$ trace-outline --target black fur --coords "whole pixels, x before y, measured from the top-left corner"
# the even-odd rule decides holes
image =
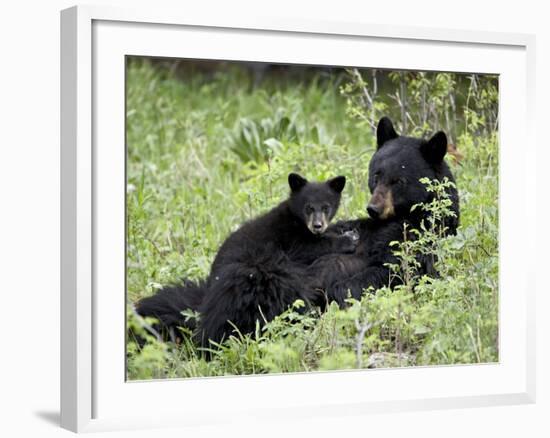
[[[186,327],[192,330],[196,329],[196,322],[194,318],[187,318],[182,315],[181,311],[186,309],[198,311],[203,299],[205,291],[205,281],[193,282],[189,280],[185,280],[180,284],[166,286],[159,291],[154,295],[143,299],[137,303],[136,308],[137,313],[144,317],[154,317],[163,323],[153,326],[164,338],[176,339],[180,336],[177,327]]]
[[[161,290],[157,295],[140,301],[136,308],[139,314],[156,316],[166,329],[190,325],[181,315],[181,311],[187,308],[200,311],[201,315],[197,336],[202,345],[209,346],[208,340],[220,342],[234,331],[234,326],[242,333],[253,332],[258,321],[260,325],[284,311],[298,298],[307,303],[314,300],[316,292],[304,283],[306,267],[321,256],[336,253],[352,253],[356,246],[355,240],[349,236],[325,232],[339,205],[341,192],[345,185],[345,177],[337,177],[322,183],[311,183],[296,174],[289,174],[291,193],[289,198],[267,213],[244,224],[227,238],[217,253],[208,279],[202,284],[187,283],[180,287]]]
[[[339,222],[330,228],[338,232],[355,229],[359,232],[360,239],[356,252],[350,255],[330,255],[322,257],[309,267],[309,278],[313,279],[317,288],[325,291],[328,301],[334,300],[342,304],[350,292],[354,298],[359,298],[364,290],[370,287],[378,288],[385,285],[394,286],[390,281],[390,269],[384,264],[397,262],[389,244],[393,241],[402,241],[404,224],[408,223],[410,227],[418,228],[425,214],[420,209],[410,212],[413,205],[431,201],[431,196],[419,180],[425,177],[432,179],[441,180],[445,177],[454,182],[454,178],[444,158],[447,148],[447,138],[443,132],[438,132],[429,140],[401,136],[397,135],[390,120],[384,117],[380,120],[377,131],[378,148],[369,164],[369,187],[372,197],[367,209],[370,216],[360,220]],[[453,188],[448,190],[456,217],[446,219],[447,234],[455,234],[459,221],[459,201],[457,189]],[[430,275],[434,275],[433,258],[423,256],[421,272]],[[391,209],[387,204],[391,198]]]

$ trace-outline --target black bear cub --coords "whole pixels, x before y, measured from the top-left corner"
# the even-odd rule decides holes
[[[243,334],[253,332],[258,321],[261,325],[284,311],[299,298],[307,303],[315,301],[315,292],[304,282],[306,266],[326,254],[353,253],[358,239],[352,235],[326,231],[339,206],[341,194],[346,182],[345,177],[339,176],[324,182],[309,182],[298,174],[291,173],[287,178],[291,190],[289,198],[265,214],[244,224],[227,238],[217,253],[207,280],[198,284],[187,282],[182,285],[165,288],[153,296],[142,300],[135,307],[141,316],[155,316],[164,328],[174,331],[177,326],[185,326],[196,329],[198,340],[203,346],[209,346],[209,340],[219,343],[236,329]],[[186,309],[198,310],[201,315],[198,328],[190,325],[180,313]]]
[[[364,290],[371,287],[393,286],[398,279],[393,278],[390,282],[390,271],[387,264],[397,262],[390,245],[391,241],[402,241],[404,237],[404,225],[418,229],[422,220],[426,218],[426,213],[419,209],[411,210],[414,205],[429,202],[433,199],[426,186],[419,181],[423,178],[440,181],[446,178],[454,183],[454,177],[444,159],[447,149],[447,137],[442,131],[438,132],[428,139],[399,136],[396,132],[390,119],[384,117],[379,122],[377,128],[377,149],[369,164],[368,184],[371,196],[367,209],[369,217],[352,221],[337,222],[333,227],[340,230],[355,229],[359,232],[359,242],[356,252],[352,255],[336,255],[322,257],[311,266],[309,276],[317,281],[317,286],[325,291],[329,300],[334,300],[342,304],[350,292],[354,298],[359,298]],[[459,203],[458,192],[454,186],[448,189],[454,216],[447,218],[444,225],[448,234],[456,234],[459,218]],[[433,258],[427,257],[421,260],[421,274],[433,275]]]

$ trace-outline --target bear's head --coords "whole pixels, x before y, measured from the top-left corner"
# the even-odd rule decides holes
[[[377,150],[369,163],[369,189],[372,195],[366,210],[370,217],[377,220],[387,220],[393,218],[411,218],[411,209],[413,205],[430,201],[431,197],[424,184],[419,181],[423,178],[441,180],[445,177],[454,182],[453,176],[444,159],[447,149],[447,138],[444,132],[440,131],[427,140],[419,138],[401,136],[397,134],[390,119],[384,116],[379,122],[377,128]],[[458,193],[454,187],[448,191],[453,204],[452,208],[457,216],[454,222],[449,224],[452,233],[458,224]]]
[[[311,233],[318,235],[325,232],[330,222],[336,213],[340,202],[341,193],[345,186],[346,180],[345,176],[338,176],[323,182],[311,182],[296,173],[291,173],[288,177],[288,181],[291,191],[289,202],[289,206],[292,214],[305,224]]]

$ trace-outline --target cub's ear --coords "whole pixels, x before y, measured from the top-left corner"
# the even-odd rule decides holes
[[[331,179],[327,181],[327,183],[331,189],[338,193],[342,192],[345,186],[346,182],[346,177],[344,176],[338,176],[336,177]]]
[[[288,176],[288,182],[292,192],[296,192],[306,185],[308,181],[304,178],[298,174],[294,173],[290,173]]]
[[[378,123],[377,130],[377,149],[383,146],[383,144],[390,140],[394,139],[398,137],[398,135],[395,130],[391,121],[388,117],[382,117]]]
[[[429,163],[433,164],[437,164],[442,162],[447,151],[448,143],[446,133],[439,131],[430,138],[427,142],[422,144],[420,150],[424,157]]]

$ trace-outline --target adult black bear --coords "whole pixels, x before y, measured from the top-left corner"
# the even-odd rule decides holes
[[[390,284],[390,271],[386,264],[397,262],[389,242],[404,240],[404,223],[419,230],[420,223],[426,214],[420,209],[410,210],[414,204],[430,202],[433,198],[419,179],[425,178],[442,181],[445,177],[454,183],[454,178],[444,159],[447,149],[447,137],[442,131],[438,132],[428,140],[397,135],[390,119],[384,117],[379,122],[377,128],[377,150],[370,161],[368,185],[372,195],[367,210],[369,217],[362,219],[337,223],[332,227],[339,230],[356,229],[359,233],[359,242],[356,252],[352,255],[331,255],[322,257],[309,267],[309,277],[316,280],[317,287],[324,290],[329,301],[335,300],[342,305],[348,294],[358,299],[364,290],[370,287],[378,288]],[[454,216],[446,218],[444,225],[448,234],[456,234],[459,218],[459,199],[456,187],[452,186],[448,191]],[[434,274],[431,256],[422,260],[421,273]]]
[[[345,177],[340,176],[321,183],[309,182],[299,175],[293,173],[287,178],[291,191],[289,198],[267,213],[244,224],[227,238],[218,252],[207,280],[199,284],[188,282],[182,285],[165,288],[153,296],[142,300],[135,307],[139,315],[156,317],[164,329],[173,330],[180,325],[195,328],[182,316],[181,311],[187,309],[198,310],[201,315],[197,335],[201,344],[208,347],[208,340],[219,342],[229,335],[236,326],[241,333],[253,332],[257,322],[270,321],[298,299],[310,302],[316,292],[307,286],[304,281],[306,267],[323,255],[335,253],[353,253],[358,240],[349,234],[325,233],[338,208],[341,194],[346,182]]]

